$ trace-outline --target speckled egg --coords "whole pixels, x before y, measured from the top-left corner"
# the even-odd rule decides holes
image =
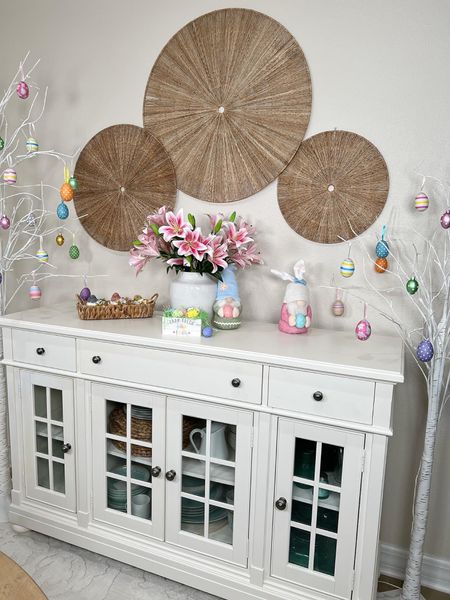
[[[375,262],[375,271],[378,273],[384,273],[388,268],[388,262],[386,258],[377,258]]]
[[[416,195],[415,200],[415,209],[420,212],[422,212],[428,209],[429,205],[429,197],[424,192],[420,192]]]
[[[377,242],[375,250],[376,256],[380,258],[386,258],[389,254],[389,247],[388,242],[384,240],[381,240]]]
[[[56,212],[59,219],[64,220],[68,218],[69,214],[69,210],[65,203],[61,202],[57,207],[57,211]]]
[[[347,278],[351,277],[354,273],[355,269],[355,265],[353,260],[349,258],[343,260],[340,266],[340,272],[343,277]]]
[[[345,309],[344,304],[341,299],[336,299],[332,305],[332,311],[333,315],[338,317],[343,315]]]
[[[60,195],[62,200],[66,202],[69,201],[73,200],[74,194],[74,192],[72,188],[69,183],[65,183],[61,186],[60,191]]]
[[[371,335],[371,326],[367,319],[363,319],[357,323],[355,330],[356,335],[357,339],[361,341],[365,341],[368,340]]]
[[[416,355],[419,360],[423,362],[429,362],[433,358],[434,352],[433,345],[429,339],[423,339],[419,344],[416,351]]]

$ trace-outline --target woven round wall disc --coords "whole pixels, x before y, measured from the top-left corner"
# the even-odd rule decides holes
[[[366,230],[378,217],[382,211],[387,199],[389,188],[389,177],[386,163],[377,148],[366,139],[354,133],[346,131],[327,131],[309,138],[303,142],[293,160],[281,175],[278,182],[278,202],[284,217],[292,229],[306,239],[321,243],[338,243],[352,238]]]
[[[311,84],[309,70],[301,48],[293,37],[280,23],[256,11],[243,9],[223,9],[204,15],[189,23],[174,35],[159,55],[150,74],[146,90],[143,109],[144,127],[149,128],[164,144],[175,166],[179,189],[193,197],[212,202],[232,202],[256,193],[274,180],[292,159],[306,132],[311,110]]]
[[[89,235],[102,245],[114,250],[127,251],[132,247],[133,242],[144,226],[146,216],[163,205],[173,209],[176,197],[176,181],[174,167],[162,144],[148,131],[134,125],[122,124],[109,127],[96,134],[87,144],[81,152],[74,172],[79,185],[74,198],[75,208],[80,221]]]

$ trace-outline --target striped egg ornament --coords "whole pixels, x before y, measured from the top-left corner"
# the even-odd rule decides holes
[[[4,183],[9,184],[15,184],[17,181],[17,175],[16,170],[10,167],[5,170],[3,174],[3,179]]]
[[[340,266],[340,272],[343,277],[347,278],[351,277],[354,273],[355,269],[355,265],[352,259],[348,258],[344,260],[343,260]]]
[[[332,305],[332,311],[333,315],[338,317],[343,315],[345,309],[344,304],[341,299],[337,299]]]
[[[39,287],[39,286],[34,284],[34,285],[31,286],[29,290],[29,297],[34,300],[42,298],[41,297],[41,291]]]
[[[429,198],[424,192],[420,192],[416,195],[415,200],[415,209],[420,212],[422,212],[428,209],[429,205]]]
[[[36,152],[39,150],[39,145],[35,138],[31,137],[29,137],[26,142],[26,145],[27,153],[31,153]]]
[[[47,252],[44,249],[40,248],[36,253],[36,257],[37,257],[39,261],[44,262],[48,262],[49,257]]]

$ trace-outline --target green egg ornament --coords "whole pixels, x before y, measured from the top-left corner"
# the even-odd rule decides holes
[[[72,189],[72,190],[76,191],[78,188],[78,184],[77,180],[73,175],[69,180],[69,184]]]
[[[3,149],[5,145],[5,143],[3,139],[3,138],[0,137],[0,150],[4,150]]]
[[[409,294],[413,295],[417,292],[419,288],[419,284],[415,278],[416,277],[411,277],[408,281],[406,285],[406,289]]]
[[[79,247],[74,244],[70,247],[69,252],[70,259],[71,258],[75,260],[79,258],[80,254]]]

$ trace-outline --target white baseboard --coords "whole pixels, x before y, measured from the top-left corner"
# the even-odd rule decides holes
[[[450,594],[450,561],[428,555],[425,555],[423,560],[422,585],[442,592]],[[395,546],[381,543],[380,548],[380,573],[386,575],[400,579],[404,578],[408,553],[405,549]]]

